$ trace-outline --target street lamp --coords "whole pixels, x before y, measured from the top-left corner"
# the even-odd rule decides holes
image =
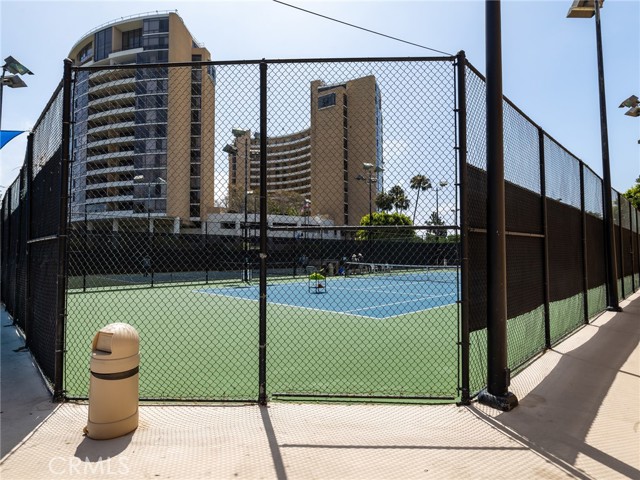
[[[640,117],[640,100],[636,95],[632,95],[621,103],[618,108],[622,108],[626,107],[630,109],[624,114],[633,117]]]
[[[248,283],[250,279],[248,265],[248,232],[247,228],[248,216],[248,208],[247,208],[249,180],[248,164],[249,150],[249,138],[250,130],[247,130],[236,127],[232,128],[232,133],[235,138],[236,146],[228,145],[223,148],[223,151],[227,153],[237,155],[238,151],[237,145],[238,141],[241,137],[245,137],[244,162],[243,209],[244,215],[243,234],[243,245],[244,259],[242,279],[243,281]]]
[[[5,57],[5,63],[2,68],[2,74],[0,78],[0,128],[1,130],[2,107],[2,101],[3,89],[5,85],[11,88],[22,88],[27,86],[25,82],[21,79],[19,75],[29,74],[30,75],[34,75],[31,71],[11,56]],[[14,75],[6,76],[7,72],[8,72]]]
[[[369,208],[369,222],[371,226],[373,224],[372,213],[372,193],[371,188],[372,184],[377,183],[377,174],[384,171],[383,167],[374,167],[374,165],[370,163],[363,163],[363,169],[366,174],[366,176],[359,174],[356,178],[357,181],[367,182],[368,186],[368,192],[369,200],[368,204]]]
[[[605,245],[606,252],[608,295],[608,311],[621,311],[618,301],[618,295],[617,276],[615,256],[615,245],[613,239],[612,196],[607,122],[603,59],[600,17],[600,9],[603,5],[604,0],[574,0],[567,14],[567,18],[592,18],[595,14],[599,90],[601,137],[604,203]]]
[[[440,222],[439,213],[439,190],[444,187],[448,186],[448,182],[446,181],[440,181],[436,187],[435,186],[436,198],[436,220]]]
[[[310,199],[305,198],[304,201],[303,210],[305,217],[305,225],[307,228],[309,224],[309,220],[311,204],[312,203]],[[307,237],[307,232],[305,229],[305,235],[304,233],[305,240]]]
[[[154,182],[147,183],[147,202],[146,206],[147,212],[147,217],[149,225],[149,231],[151,231],[151,200],[151,185],[167,184],[166,180],[160,177],[157,177]],[[137,175],[132,179],[135,181],[140,182],[144,180],[144,175]]]

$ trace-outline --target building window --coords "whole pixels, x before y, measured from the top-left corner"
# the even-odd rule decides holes
[[[143,22],[143,32],[146,36],[146,34],[160,33],[165,33],[169,31],[169,19],[165,17],[166,18],[146,19]]]
[[[320,109],[328,107],[333,106],[336,104],[336,94],[334,93],[330,93],[332,94],[329,94],[318,97],[318,108]]]
[[[95,55],[94,59],[97,61],[107,58],[112,51],[112,28],[110,27],[96,33],[94,37],[95,51]]]
[[[142,45],[145,50],[160,50],[168,48],[168,35],[159,35],[157,36],[147,36],[143,37],[142,41]]]
[[[137,29],[125,32],[122,33],[122,49],[125,50],[137,48],[141,48],[142,36],[142,28]]]
[[[93,57],[93,43],[89,43],[89,44],[82,48],[78,55],[78,60],[80,64],[84,63],[89,60]]]

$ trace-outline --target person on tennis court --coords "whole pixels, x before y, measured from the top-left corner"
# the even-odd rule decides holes
[[[143,276],[146,277],[149,275],[151,262],[149,256],[145,256],[142,261],[143,271]]]

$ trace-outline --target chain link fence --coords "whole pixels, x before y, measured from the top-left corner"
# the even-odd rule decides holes
[[[128,322],[141,333],[141,399],[251,401],[272,399],[359,398],[387,401],[467,400],[486,384],[486,201],[485,88],[483,77],[462,56],[437,58],[221,62],[73,67],[31,134],[24,170],[2,200],[2,301],[27,337],[28,344],[58,396],[87,398],[87,367],[93,334],[107,323]],[[509,367],[514,371],[606,308],[602,180],[505,99],[505,162],[507,238]],[[638,217],[625,199],[614,197],[621,297],[638,289]]]

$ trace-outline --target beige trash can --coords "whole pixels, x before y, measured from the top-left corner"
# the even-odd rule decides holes
[[[109,439],[124,435],[136,429],[138,424],[139,374],[139,335],[133,327],[124,323],[112,323],[103,328],[94,336],[90,364],[91,375],[90,379],[88,423],[84,430],[87,436],[93,439]]]

